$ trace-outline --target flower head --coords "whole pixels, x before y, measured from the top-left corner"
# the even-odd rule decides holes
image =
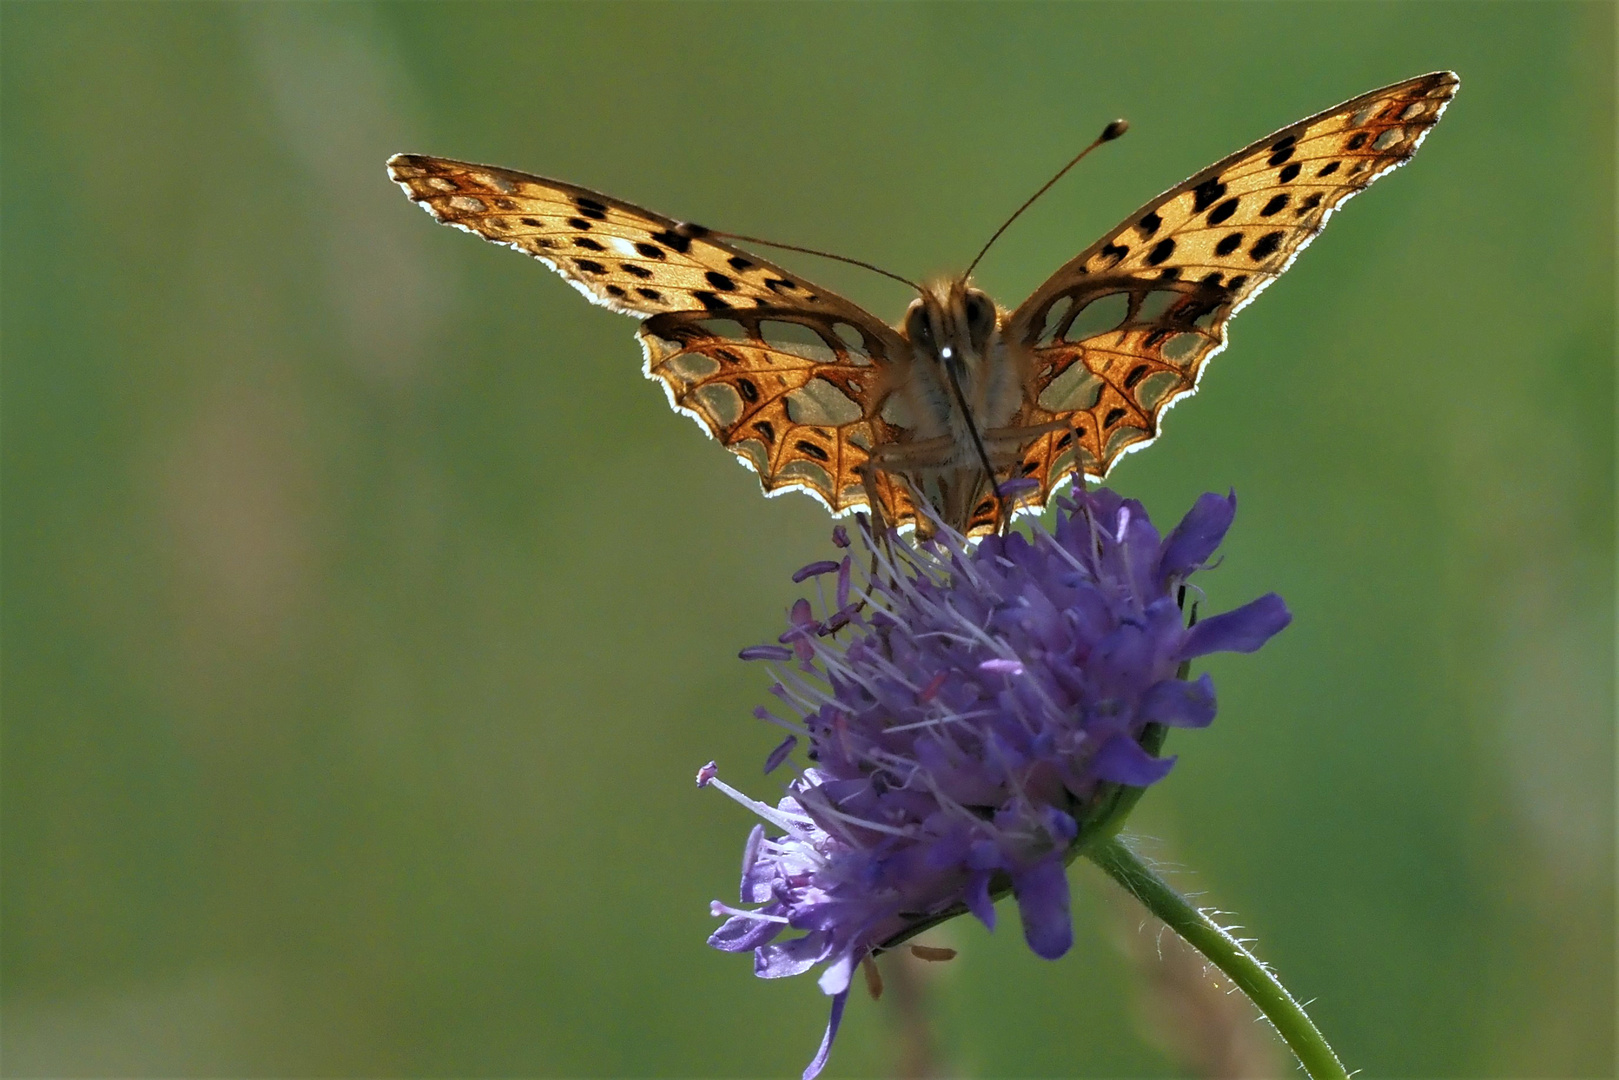
[[[1253,652],[1291,620],[1274,593],[1189,627],[1182,611],[1186,580],[1209,561],[1235,515],[1235,496],[1204,495],[1168,537],[1160,537],[1141,505],[1103,489],[1059,499],[1055,531],[991,536],[974,545],[945,528],[919,546],[859,530],[872,568],[856,582],[854,555],[809,565],[794,579],[823,581],[820,617],[807,599],[795,604],[779,643],[743,650],[743,658],[772,662],[785,717],[761,708],[757,715],[790,730],[767,764],[774,769],[804,739],[812,766],[799,771],[776,808],[748,799],[704,770],[698,783],[719,786],[775,827],[756,826],[745,847],[741,887],[743,908],[713,905],[728,920],[708,940],[719,950],[753,952],[759,977],[784,977],[821,965],[820,988],[833,997],[832,1021],[805,1078],[819,1073],[835,1036],[855,965],[951,915],[970,912],[993,930],[997,895],[1015,896],[1027,942],[1040,957],[1057,959],[1073,942],[1065,864],[1089,838],[1117,827],[1122,794],[1161,780],[1174,763],[1150,752],[1166,727],[1206,727],[1216,713],[1210,677],[1185,680],[1185,662],[1215,651]]]

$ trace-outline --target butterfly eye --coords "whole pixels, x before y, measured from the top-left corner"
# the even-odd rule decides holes
[[[932,332],[923,303],[914,300],[906,315],[905,326],[907,336],[911,341],[931,350],[933,346]]]
[[[984,293],[973,291],[968,293],[965,299],[965,308],[969,326],[975,337],[985,334],[994,325],[994,308],[992,303]]]
[[[996,311],[993,303],[986,294],[973,289],[967,293],[964,302],[964,308],[969,334],[975,348],[980,351],[985,348],[996,324]]]

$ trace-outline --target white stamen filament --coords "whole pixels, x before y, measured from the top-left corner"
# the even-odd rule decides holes
[[[770,822],[796,838],[807,839],[812,825],[794,820],[778,810],[743,794],[715,776],[709,779],[707,786],[715,787],[732,799],[765,820]]]

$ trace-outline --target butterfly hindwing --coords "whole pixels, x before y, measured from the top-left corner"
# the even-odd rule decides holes
[[[1020,471],[1042,485],[1028,501],[1043,504],[1056,484],[1074,470],[1101,478],[1122,453],[1156,438],[1160,415],[1176,399],[1193,391],[1206,362],[1224,346],[1229,319],[1289,267],[1339,205],[1412,156],[1460,85],[1454,73],[1436,72],[1370,92],[1279,131],[1210,166],[1144,206],[1054,274],[1008,320],[1008,333],[1030,351],[1035,365],[1026,418],[1029,427],[1066,419],[1074,431],[1042,433],[1024,453]]]
[[[759,475],[767,493],[796,489],[813,492],[836,514],[869,501],[862,470],[875,446],[897,440],[900,432],[880,415],[906,345],[892,329],[869,317],[862,322],[789,307],[762,307],[715,313],[674,313],[650,318],[639,331],[649,375],[663,381],[673,406],[697,418],[712,434]],[[878,490],[890,522],[909,514],[908,503],[885,476]]]

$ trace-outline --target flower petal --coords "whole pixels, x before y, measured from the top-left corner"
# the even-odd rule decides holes
[[[1206,672],[1195,681],[1176,679],[1163,680],[1149,689],[1143,698],[1140,708],[1141,716],[1148,722],[1183,728],[1202,728],[1211,723],[1216,714],[1216,698],[1211,676]]]
[[[740,889],[741,898],[744,903],[759,903],[769,899],[771,867],[759,863],[759,855],[764,839],[764,826],[757,823],[750,832],[744,848]]]
[[[858,963],[858,957],[866,954],[864,949],[851,949],[846,950],[831,961],[818,978],[818,984],[824,993],[834,996],[846,992],[852,980],[853,972]]]
[[[1176,758],[1156,758],[1149,756],[1129,734],[1119,733],[1107,739],[1097,751],[1092,762],[1092,771],[1099,779],[1134,787],[1147,787],[1161,779],[1171,770]]]
[[[1043,860],[1014,876],[1013,887],[1018,904],[1026,941],[1033,952],[1045,959],[1056,959],[1068,952],[1073,940],[1073,927],[1069,908],[1070,896],[1065,866],[1059,854]]]
[[[799,974],[825,959],[832,947],[829,936],[823,931],[813,931],[803,936],[786,942],[765,945],[755,950],[755,976],[768,979],[788,977]]]
[[[1236,507],[1236,497],[1233,489],[1225,498],[1213,493],[1203,494],[1162,545],[1157,571],[1161,582],[1173,577],[1182,577],[1203,565],[1213,553],[1232,524]]]
[[[709,945],[722,951],[738,952],[751,950],[767,943],[785,927],[783,923],[743,916],[733,916],[706,939]]]
[[[833,997],[828,1025],[817,1053],[803,1073],[803,1080],[813,1080],[823,1069],[827,1061],[840,1025],[848,994],[847,990]]]
[[[974,872],[968,884],[964,899],[971,913],[980,920],[987,930],[993,931],[996,923],[996,910],[989,892],[989,885],[992,875],[988,870]]]
[[[1180,659],[1189,659],[1220,651],[1253,653],[1291,622],[1291,615],[1281,597],[1272,592],[1240,608],[1214,616],[1200,622],[1190,630],[1179,652]]]

